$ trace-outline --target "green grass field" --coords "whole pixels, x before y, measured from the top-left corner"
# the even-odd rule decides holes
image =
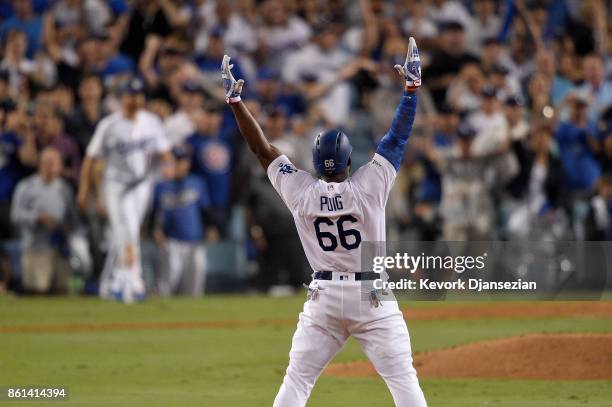
[[[209,296],[202,300],[182,299],[164,300],[156,299],[130,306],[94,299],[72,298],[65,299],[0,297],[0,386],[67,386],[70,392],[69,400],[62,402],[16,402],[0,401],[0,406],[53,405],[100,406],[271,406],[286,366],[294,324],[286,322],[296,320],[304,297],[278,298],[223,296]],[[612,401],[612,383],[604,381],[550,381],[422,379],[421,383],[430,407],[519,406],[610,406]],[[554,332],[612,332],[611,319],[585,318],[505,319],[416,321],[409,323],[414,352],[525,333]],[[381,378],[339,378],[323,376],[315,388],[309,406],[368,407],[394,405]],[[27,327],[60,324],[117,324],[138,323],[141,329],[127,329],[125,325],[107,330],[95,330],[60,328],[53,332],[27,331]],[[363,354],[356,342],[350,341],[334,361],[363,360]],[[404,303],[403,307],[453,307],[455,303],[417,303]],[[200,325],[193,327],[172,323],[200,321]],[[237,321],[230,328],[214,321]],[[155,323],[168,324],[156,327]]]

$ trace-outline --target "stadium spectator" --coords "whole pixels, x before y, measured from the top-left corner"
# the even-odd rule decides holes
[[[64,242],[66,229],[74,222],[74,207],[73,192],[65,181],[61,179],[62,163],[60,152],[53,147],[47,147],[41,152],[39,169],[38,173],[22,180],[18,184],[13,198],[11,210],[11,218],[18,229],[21,237],[22,262],[22,286],[31,293],[46,293],[50,291],[60,294],[65,294],[68,289],[68,280],[70,272],[65,256]]]
[[[438,167],[430,171],[432,167],[437,165],[429,155],[430,150],[437,150],[431,144],[431,139],[415,135],[410,144],[411,152],[407,153],[401,166],[387,205],[387,218],[392,220],[390,234],[399,240],[414,240],[421,241],[436,240],[440,234],[441,220],[439,216],[439,196],[436,202],[434,194],[426,195],[432,192],[432,181],[431,172],[439,173]]]
[[[496,37],[490,37],[483,39],[481,50],[479,55],[480,59],[480,66],[483,71],[488,72],[497,66],[507,69],[508,73],[515,77],[517,76],[514,64],[507,52],[507,50],[503,43]]]
[[[272,69],[262,68],[257,72],[255,88],[256,92],[256,97],[264,110],[270,110],[274,108],[281,108],[286,110],[288,117],[296,113],[301,114],[305,113],[306,108],[303,94],[291,88],[283,86],[280,75]]]
[[[588,99],[582,93],[574,93],[571,97],[571,114],[569,122],[560,123],[555,133],[555,138],[557,142],[563,166],[570,190],[579,193],[590,193],[594,189],[601,172],[592,148],[597,144],[593,128],[588,121]]]
[[[574,86],[571,81],[559,74],[556,66],[555,55],[551,50],[545,49],[541,49],[536,53],[535,64],[537,73],[541,73],[547,77],[551,82],[550,95],[550,99],[553,106],[557,106],[564,100],[568,93]]]
[[[205,111],[198,112],[195,116],[196,131],[186,141],[192,150],[192,159],[191,172],[205,180],[207,186],[211,204],[208,213],[207,221],[212,230],[216,230],[221,237],[226,238],[230,211],[229,212],[231,178],[232,152],[230,144],[220,136],[220,129],[222,117],[219,108],[215,106],[208,106]]]
[[[66,119],[66,132],[73,137],[79,148],[82,157],[85,153],[86,148],[95,130],[97,124],[106,113],[102,102],[104,89],[101,81],[99,77],[94,75],[87,75],[80,81],[78,89],[78,101],[71,112],[68,112]]]
[[[54,106],[57,114],[61,119],[65,120],[68,115],[72,113],[75,107],[75,96],[73,90],[69,87],[62,83],[58,83],[50,89],[49,99]]]
[[[459,123],[459,117],[456,111],[449,104],[442,107],[436,120],[434,133],[431,142],[432,146],[428,147],[438,150],[444,150],[450,148],[454,143],[455,130]],[[423,177],[416,191],[416,200],[422,202],[439,203],[441,198],[442,191],[441,186],[440,175],[435,163],[425,154],[420,154],[418,157],[423,167],[424,172]]]
[[[480,109],[474,112],[468,117],[468,121],[477,133],[472,145],[472,154],[476,156],[482,156],[506,149],[509,137],[507,120],[502,110],[496,88],[488,86],[481,90],[482,101],[480,105]]]
[[[27,128],[28,124],[22,120],[23,116],[19,112],[2,110],[7,117],[3,121],[3,128],[0,137],[0,240],[7,240],[13,237],[10,215],[11,200],[15,188],[18,182],[27,174],[27,170],[24,164],[24,156],[27,152],[24,148],[24,143],[23,138],[19,133],[31,131],[31,129]]]
[[[480,53],[482,43],[485,39],[493,37],[499,33],[502,23],[501,18],[497,15],[496,2],[492,0],[475,0],[473,3],[474,16],[470,16],[466,41],[467,48],[476,54]],[[455,18],[457,16],[450,16]]]
[[[205,51],[196,55],[195,61],[202,75],[208,82],[216,85],[218,90],[218,86],[221,86],[221,79],[218,73],[219,71],[219,61],[222,60],[225,50],[223,39],[224,33],[223,28],[219,27],[214,27],[209,34],[208,46],[207,46]],[[232,60],[233,68],[237,75],[244,77],[239,61]]]
[[[545,122],[540,122],[534,125],[528,140],[515,141],[524,148],[515,148],[515,152],[520,158],[520,172],[510,184],[511,193],[516,200],[509,216],[507,228],[512,239],[537,239],[542,237],[532,234],[546,230],[557,234],[556,238],[562,238],[566,224],[564,191],[565,178],[561,161],[554,154],[552,150],[552,131],[550,124]],[[561,229],[553,231],[552,224]]]
[[[486,79],[478,64],[471,63],[464,66],[454,80],[449,85],[446,95],[446,103],[461,111],[469,112],[478,109],[481,103],[482,90],[486,83]]]
[[[606,78],[603,58],[596,54],[591,54],[584,58],[583,67],[585,83],[580,90],[588,96],[589,107],[588,112],[588,120],[595,123],[600,117],[606,108],[612,105],[612,81]]]
[[[162,4],[166,1],[136,0],[132,11],[123,33],[123,41],[120,46],[120,51],[130,57],[132,61],[138,61],[141,54],[145,48],[146,37],[150,34],[155,34],[164,37],[168,36],[171,32],[172,28],[165,9]]]
[[[43,39],[45,46],[51,57],[56,61],[64,61],[73,65],[78,64],[78,57],[76,51],[76,43],[87,35],[85,13],[82,13],[80,1],[76,0],[59,0],[51,7],[50,14],[50,18],[45,26],[44,38]]]
[[[197,81],[193,80],[189,80],[181,84],[181,91],[178,97],[178,109],[165,120],[165,124],[168,137],[172,145],[180,145],[190,136],[196,131],[196,127],[194,117],[200,110],[204,102],[203,89]]]
[[[230,2],[217,2],[217,15],[219,19],[216,23],[224,29],[223,41],[226,47],[236,53],[236,56],[242,61],[248,61],[247,64],[250,68],[246,70],[250,77],[254,76],[255,68],[252,54],[256,51],[258,46],[257,28],[257,19],[254,0],[246,0],[233,7]],[[204,48],[201,43],[199,45],[196,38],[196,49],[200,50]]]
[[[525,139],[529,131],[529,124],[525,118],[524,106],[521,100],[515,96],[510,96],[505,99],[504,104],[504,110],[505,116],[508,126],[509,135],[511,142],[519,141]]]
[[[427,15],[427,9],[424,5],[425,1],[421,0],[406,2],[406,6],[408,13],[408,17],[403,21],[402,26],[404,33],[409,33],[419,38],[420,41],[425,44],[434,40],[438,33],[438,28],[434,20]]]
[[[12,30],[17,30],[25,33],[27,40],[27,56],[34,59],[36,52],[40,50],[42,46],[42,37],[44,25],[43,18],[35,14],[32,5],[32,0],[12,0],[13,15],[5,20],[0,25],[0,40],[6,41],[6,35]]]
[[[118,83],[125,78],[130,76],[135,73],[135,65],[134,60],[123,54],[118,51],[110,35],[106,33],[102,33],[93,37],[94,41],[94,46],[99,59],[95,71],[101,78],[104,82],[111,81]],[[119,75],[119,79],[115,78]]]
[[[312,28],[305,23],[302,19],[294,15],[290,15],[287,10],[286,5],[281,0],[266,0],[262,7],[263,24],[258,31],[258,35],[260,39],[259,50],[265,57],[268,66],[280,66],[288,52],[301,48],[305,45],[312,34]]]
[[[465,47],[465,31],[464,24],[455,19],[440,21],[439,48],[432,55],[430,63],[427,70],[430,81],[429,89],[438,108],[445,102],[447,88],[453,80],[455,75],[459,73],[464,66],[469,63],[478,63],[478,59],[467,51]]]
[[[529,109],[530,116],[537,118],[544,117],[550,117],[554,111],[552,108],[552,102],[550,97],[553,84],[552,83],[552,78],[546,74],[541,72],[535,72],[530,78],[528,82],[527,93],[527,102]]]
[[[36,133],[36,138],[35,143],[38,154],[41,154],[44,149],[49,146],[55,147],[60,153],[64,163],[62,174],[66,179],[75,185],[77,184],[79,177],[81,162],[81,157],[78,146],[74,140],[64,132],[62,120],[55,111],[53,105],[42,102],[37,104],[33,119],[34,130]]]
[[[434,162],[442,176],[442,196],[440,206],[441,214],[443,221],[443,239],[452,241],[475,240],[485,240],[491,236],[491,226],[494,219],[494,212],[492,190],[497,186],[495,176],[483,176],[491,172],[491,167],[495,156],[495,152],[479,155],[474,154],[473,144],[477,135],[476,129],[464,123],[457,128],[454,145],[450,148],[441,150],[428,149],[427,153],[430,160]]]
[[[520,94],[520,84],[516,78],[512,75],[510,73],[508,69],[501,65],[495,65],[489,70],[487,77],[487,83],[497,89],[498,98],[501,100],[505,100],[506,98],[515,96]]]
[[[151,34],[147,36],[145,49],[141,55],[139,62],[138,60],[139,71],[147,83],[150,97],[156,99],[163,99],[169,102],[179,102],[172,97],[177,95],[171,93],[169,89],[171,79],[182,65],[186,63],[186,58],[187,54],[184,48],[188,45],[181,41],[176,41],[172,38],[163,38],[155,34]],[[180,78],[179,85],[185,80],[193,78]]]
[[[169,296],[177,294],[200,296],[204,293],[206,254],[203,244],[206,236],[205,219],[203,213],[210,205],[208,190],[203,179],[189,173],[190,169],[191,154],[186,147],[178,146],[173,149],[174,162],[168,163],[164,166],[164,179],[155,188],[153,200],[154,238],[160,248],[159,261],[159,271],[157,275],[157,287],[160,295]]]
[[[0,64],[0,68],[9,73],[9,80],[13,93],[16,95],[21,91],[27,88],[29,81],[40,86],[49,86],[54,82],[56,74],[56,67],[48,58],[43,55],[37,55],[36,59],[28,57],[26,52],[27,48],[28,40],[26,33],[16,29],[7,32],[4,38],[5,41],[3,57]]]
[[[454,0],[449,1],[441,0],[432,0],[429,8],[428,9],[428,13],[435,23],[439,24],[443,24],[451,20],[458,21],[463,27],[471,25],[471,17],[468,11],[462,3],[462,2]]]
[[[345,82],[337,83],[337,72],[349,62],[353,57],[340,47],[340,25],[330,23],[318,28],[309,44],[287,56],[282,71],[282,78],[284,82],[294,86],[304,81],[318,82],[324,85],[334,83],[333,87],[327,91],[325,98],[321,98],[317,103],[321,113],[325,115],[325,120],[333,126],[340,126],[346,124],[350,107],[350,89]]]
[[[591,199],[586,224],[586,234],[585,239],[590,241],[595,240],[609,241],[612,240],[612,174],[607,173],[602,176],[598,183],[597,192]]]

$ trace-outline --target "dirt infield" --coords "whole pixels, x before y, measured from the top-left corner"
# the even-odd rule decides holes
[[[531,334],[522,336],[477,343],[435,351],[415,354],[414,363],[420,377],[469,378],[537,379],[550,380],[612,380],[612,334]],[[325,374],[335,376],[371,376],[376,375],[374,368],[367,360],[347,363],[333,364],[326,369]]]
[[[429,308],[403,308],[404,318],[409,321],[448,320],[499,319],[526,319],[576,317],[595,318],[612,318],[612,301],[598,302],[536,302],[527,303],[515,302],[468,304],[463,305],[459,304]],[[203,329],[244,328],[262,326],[292,326],[296,324],[296,319],[225,320],[211,321],[181,321],[159,322],[103,322],[81,323],[37,324],[0,325],[0,333],[57,332],[83,332],[106,331],[141,330],[196,329]]]

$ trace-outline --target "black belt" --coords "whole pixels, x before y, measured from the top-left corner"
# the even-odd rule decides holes
[[[381,278],[381,274],[374,272],[357,272],[353,273],[356,281],[369,280],[376,280]],[[332,271],[318,271],[314,273],[314,280],[332,280],[333,276]]]

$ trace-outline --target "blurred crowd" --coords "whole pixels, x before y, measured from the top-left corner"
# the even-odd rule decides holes
[[[168,138],[188,163],[176,172],[188,172],[203,184],[208,198],[203,206],[203,241],[209,246],[232,241],[246,257],[253,276],[248,285],[264,291],[283,282],[298,287],[309,273],[291,216],[243,142],[224,99],[219,68],[224,52],[232,56],[234,76],[246,80],[243,98],[273,144],[305,170],[311,170],[312,137],[326,127],[344,128],[354,147],[353,168],[366,163],[389,125],[404,85],[392,66],[404,62],[408,36],[415,36],[421,52],[423,78],[416,123],[387,208],[389,238],[426,240],[553,239],[611,240],[612,236],[612,79],[610,3],[603,0],[359,0],[235,0],[0,0],[0,237],[1,245],[0,287],[33,292],[67,292],[73,269],[88,265],[87,283],[95,287],[107,246],[104,203],[100,197],[77,209],[75,201],[82,159],[99,120],[120,107],[119,87],[128,79],[137,76],[145,82],[147,108],[163,120]],[[147,223],[149,239],[162,246],[164,233],[154,221]],[[10,261],[17,246],[20,260]]]

